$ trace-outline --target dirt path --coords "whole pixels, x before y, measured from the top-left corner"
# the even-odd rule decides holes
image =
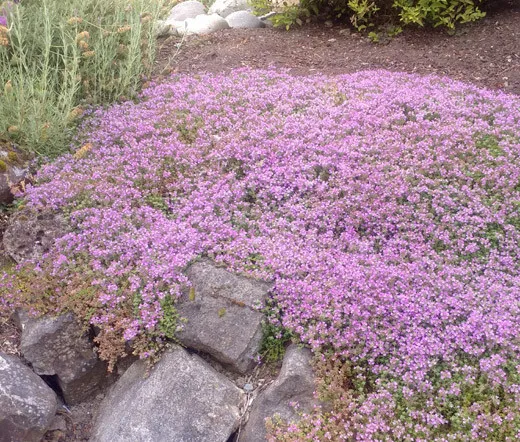
[[[486,18],[480,22],[461,26],[454,37],[442,31],[429,31],[417,30],[407,31],[385,45],[372,43],[367,39],[349,31],[348,26],[336,24],[329,28],[322,25],[310,25],[287,32],[278,29],[225,30],[206,36],[192,36],[183,41],[178,51],[179,38],[170,38],[162,41],[155,72],[157,76],[171,71],[184,73],[207,72],[224,72],[234,68],[246,66],[257,68],[272,66],[290,69],[294,74],[303,75],[316,73],[337,74],[369,69],[385,69],[426,74],[433,73],[441,74],[490,88],[520,93],[520,0],[495,0]]]

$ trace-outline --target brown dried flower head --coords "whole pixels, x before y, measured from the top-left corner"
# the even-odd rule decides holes
[[[82,31],[76,35],[76,42],[78,42],[81,40],[88,40],[90,37],[90,35],[88,31]]]
[[[83,20],[81,17],[72,17],[68,19],[67,22],[69,25],[80,24],[84,21]]]
[[[89,46],[87,42],[83,40],[81,40],[78,42],[78,46],[83,50],[85,50],[89,49]]]
[[[124,26],[120,27],[119,27],[117,31],[118,34],[123,34],[131,30],[131,26],[127,25]]]

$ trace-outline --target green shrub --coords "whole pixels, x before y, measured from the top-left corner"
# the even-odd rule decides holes
[[[16,140],[26,152],[53,157],[67,150],[72,129],[83,112],[85,105],[107,103],[119,98],[130,98],[136,94],[143,77],[150,74],[155,53],[156,41],[152,24],[161,12],[162,1],[154,0],[25,0],[16,5],[12,4],[7,8],[8,26],[1,29],[0,50],[0,134]]]
[[[450,29],[454,29],[456,24],[474,21],[484,17],[485,13],[480,10],[478,6],[485,0],[301,0],[299,8],[299,14],[295,14],[295,6],[289,6],[284,2],[279,9],[280,13],[276,17],[274,24],[288,27],[292,24],[296,23],[303,17],[311,15],[327,15],[331,18],[349,17],[354,27],[359,30],[364,30],[386,22],[392,24],[391,31],[392,35],[401,29],[397,24],[404,25],[413,25],[424,26],[429,25],[435,27],[441,26]],[[261,14],[267,9],[266,4],[271,3],[271,9],[277,9],[275,5],[281,5],[271,0],[252,0],[253,7]],[[373,34],[376,41],[377,35]]]

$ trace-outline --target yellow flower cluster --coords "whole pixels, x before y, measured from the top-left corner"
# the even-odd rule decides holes
[[[93,146],[92,143],[88,143],[84,145],[73,154],[74,158],[79,159],[81,159],[85,157],[91,150]]]
[[[13,89],[12,85],[11,80],[8,80],[4,86],[4,92],[6,95],[11,93],[13,90]]]
[[[50,127],[51,126],[49,122],[47,122],[42,125],[41,134],[41,139],[45,141],[46,140],[48,139],[48,130]]]
[[[81,49],[85,51],[89,49],[89,46],[87,42],[83,40],[80,40],[78,43],[78,45]]]
[[[88,40],[90,37],[90,35],[88,31],[82,31],[76,35],[76,42],[78,42],[82,40]]]
[[[95,55],[95,51],[91,50],[90,50],[88,51],[87,51],[82,54],[84,58],[90,58],[94,56]]]
[[[9,45],[9,41],[8,37],[9,29],[6,27],[2,25],[0,25],[0,46],[7,46]]]
[[[81,17],[70,17],[67,22],[69,25],[80,24],[84,21],[83,20]]]
[[[151,21],[152,17],[150,13],[144,13],[141,17],[141,23],[145,24]]]
[[[83,114],[83,110],[80,106],[73,108],[70,112],[67,118],[69,121],[73,121],[82,116]]]
[[[119,27],[117,31],[118,34],[122,34],[127,32],[131,30],[131,26],[128,25],[124,25],[126,26]]]

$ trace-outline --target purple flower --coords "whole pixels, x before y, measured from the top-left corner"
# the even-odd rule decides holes
[[[125,337],[166,336],[163,328],[166,300],[179,296],[186,280],[181,270],[194,258],[203,253],[237,271],[273,280],[282,323],[316,352],[327,350],[351,366],[349,411],[337,414],[360,440],[377,440],[381,434],[397,440],[414,440],[418,433],[425,440],[484,440],[498,428],[514,428],[520,421],[520,377],[516,368],[520,360],[520,211],[520,99],[439,77],[372,71],[336,77],[293,77],[284,72],[237,70],[227,75],[173,76],[168,83],[153,84],[143,92],[139,103],[128,102],[94,112],[83,128],[76,145],[88,142],[95,146],[82,158],[67,156],[41,169],[37,185],[28,190],[28,205],[69,213],[73,231],[60,239],[46,259],[55,261],[53,272],[63,284],[63,297],[77,280],[79,265],[98,297],[99,308],[90,322],[113,333],[116,323]],[[512,416],[507,425],[498,417]]]

